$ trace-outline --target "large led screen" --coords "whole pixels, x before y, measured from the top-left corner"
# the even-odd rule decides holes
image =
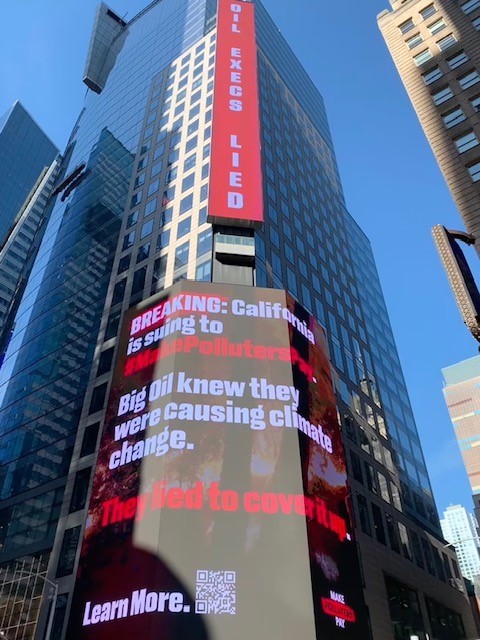
[[[69,640],[186,640],[367,639],[361,583],[349,509],[345,462],[323,329],[292,297],[279,290],[185,281],[127,311],[121,332],[105,422],[95,474],[68,634]]]
[[[253,3],[243,0],[218,0],[216,57],[215,64],[212,133],[211,166],[210,170],[208,220],[213,223],[245,226],[257,226],[264,222],[260,136],[259,99],[257,72],[257,52],[255,28],[255,8]]]

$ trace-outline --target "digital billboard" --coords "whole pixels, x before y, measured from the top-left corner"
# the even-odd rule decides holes
[[[212,126],[211,173],[209,189],[209,222],[244,226],[254,226],[263,223],[263,201],[260,138],[259,104],[257,70],[257,50],[256,46],[254,4],[243,0],[218,0],[217,35]]]
[[[184,281],[127,311],[121,331],[93,485],[67,639],[72,640],[113,640],[133,638],[144,640],[270,640],[274,638],[363,640],[367,639],[361,581],[350,516],[345,461],[323,328],[291,297],[281,290]]]

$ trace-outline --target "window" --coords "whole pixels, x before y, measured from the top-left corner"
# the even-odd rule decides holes
[[[172,182],[177,178],[178,170],[177,166],[174,168],[170,169],[167,173],[165,177],[165,184],[168,185]],[[171,197],[175,196],[174,195],[174,191],[172,196],[171,194]]]
[[[367,486],[369,490],[376,494],[377,492],[377,488],[375,482],[375,474],[373,469],[371,465],[365,461],[364,460],[364,465],[367,481]]]
[[[423,42],[423,39],[420,33],[416,33],[416,34],[407,40],[405,40],[405,43],[409,49],[412,49],[422,42]]]
[[[377,472],[378,481],[380,489],[380,494],[383,500],[387,502],[388,503],[390,503],[390,497],[388,489],[388,485],[386,477],[381,473]]]
[[[453,97],[453,92],[450,87],[447,86],[436,93],[432,95],[432,98],[435,104],[435,105],[439,105]]]
[[[443,76],[443,72],[441,71],[439,67],[434,67],[433,69],[429,71],[422,74],[423,79],[426,85],[428,85],[434,82]]]
[[[99,421],[95,423],[87,426],[84,433],[81,450],[80,457],[83,457],[94,453],[96,446],[100,424]]]
[[[416,66],[420,66],[432,58],[433,56],[429,49],[426,49],[415,55],[413,59],[416,65]]]
[[[184,170],[185,172],[194,167],[195,167],[196,161],[196,155],[194,154],[186,158],[186,159],[184,163]]]
[[[398,27],[402,34],[404,34],[408,32],[415,27],[412,19],[410,19],[399,25],[399,27]]]
[[[130,206],[132,208],[134,207],[141,202],[142,198],[142,191],[139,191],[132,196]]]
[[[137,210],[133,212],[128,216],[127,221],[126,227],[127,229],[134,225],[138,220],[139,216],[139,211],[137,208]]]
[[[189,251],[189,243],[187,242],[177,248],[175,254],[175,261],[174,265],[175,269],[177,269],[183,266],[187,265],[188,261]]]
[[[432,36],[438,33],[445,28],[446,28],[446,24],[443,18],[441,18],[428,26],[428,29]]]
[[[190,194],[181,200],[180,205],[180,214],[182,214],[188,211],[192,208],[193,204],[193,194]]]
[[[412,49],[419,44],[423,42],[423,39],[420,33],[418,33],[406,40],[406,44],[408,48],[408,49]]]
[[[460,66],[469,60],[469,59],[467,55],[464,51],[460,51],[460,52],[451,57],[447,59],[447,62],[452,70]]]
[[[165,255],[156,260],[154,264],[152,278],[152,289],[151,294],[155,293],[155,291],[159,290],[164,286],[167,263],[167,256]]]
[[[374,524],[375,533],[377,539],[381,544],[386,545],[386,538],[385,531],[383,523],[382,513],[380,509],[377,505],[372,503],[371,505]]]
[[[200,105],[197,104],[196,106],[192,108],[189,112],[189,116],[188,118],[190,122],[192,120],[199,114],[200,110]]]
[[[193,187],[195,181],[195,177],[194,172],[183,179],[182,184],[182,192],[184,192]]]
[[[443,51],[454,45],[457,41],[454,35],[453,34],[449,34],[449,35],[443,38],[437,42],[438,45],[441,51]]]
[[[170,139],[170,148],[172,149],[178,145],[180,143],[181,139],[181,132],[175,132],[177,133],[173,133]]]
[[[472,99],[471,100],[472,107],[477,111],[480,111],[480,94]]]
[[[160,161],[152,166],[151,172],[151,176],[152,178],[160,173],[162,169],[162,162]]]
[[[124,279],[116,283],[115,287],[114,288],[112,300],[112,306],[121,302],[122,302],[125,290],[126,284],[126,278],[124,278]]]
[[[150,215],[156,210],[157,204],[157,198],[154,198],[154,199],[147,203],[145,207],[144,216],[144,217],[148,217]]]
[[[464,12],[467,15],[479,7],[480,7],[480,0],[466,0],[468,1],[462,4],[461,3],[461,8]]]
[[[194,137],[187,141],[187,142],[185,150],[187,153],[192,150],[196,148],[198,140],[197,136],[194,136]]]
[[[427,597],[426,598],[427,609],[433,632],[435,637],[442,638],[440,637],[448,638],[452,640],[458,640],[466,638],[465,631],[463,624],[462,619],[460,614]]]
[[[154,219],[151,219],[142,226],[141,234],[140,235],[140,239],[143,239],[152,233],[154,224]]]
[[[469,173],[471,177],[473,182],[475,182],[480,181],[480,161],[477,161],[476,163],[467,167]]]
[[[360,459],[358,455],[352,451],[350,451],[351,464],[352,468],[353,475],[356,480],[362,484],[363,484],[363,479],[362,468]]]
[[[176,149],[171,152],[168,157],[168,165],[172,165],[173,164],[178,160],[180,152],[179,153],[179,149]]]
[[[370,519],[368,511],[368,506],[366,498],[362,494],[357,494],[357,500],[361,526],[363,532],[370,536],[372,535],[372,531]]]
[[[120,259],[118,269],[116,274],[120,274],[128,270],[128,269],[130,265],[131,254],[127,254],[129,255],[124,256]]]
[[[132,231],[124,236],[122,247],[122,251],[127,249],[133,245],[135,238],[135,231]]]
[[[400,538],[403,551],[404,555],[408,560],[412,561],[412,554],[408,532],[408,531],[404,524],[399,522],[398,525],[400,534]]]
[[[134,295],[138,293],[142,292],[145,284],[146,271],[147,267],[146,266],[137,270],[134,274],[132,285],[131,295]]]
[[[160,144],[155,150],[153,156],[153,160],[155,160],[157,159],[164,154],[165,150],[165,144]]]
[[[98,386],[93,389],[89,411],[89,414],[95,413],[97,411],[103,409],[107,387],[107,383],[106,382]]]
[[[102,350],[99,360],[99,364],[97,370],[97,377],[106,373],[110,371],[113,358],[114,347],[112,347],[103,351]]]
[[[119,324],[120,318],[120,309],[111,314],[108,319],[105,334],[105,340],[108,340],[116,336]]]
[[[471,131],[454,140],[455,143],[459,152],[459,153],[463,153],[478,145],[479,141],[476,135],[473,131]]]
[[[57,567],[56,578],[59,578],[71,574],[74,569],[75,559],[80,536],[81,526],[76,526],[65,531],[59,556],[59,562]]]
[[[189,217],[179,222],[177,230],[177,238],[180,238],[189,233],[191,228],[191,218]]]
[[[400,546],[399,542],[398,533],[395,520],[390,514],[386,513],[385,516],[388,534],[390,542],[390,546],[395,553],[400,553]]]
[[[412,531],[410,532],[415,560],[415,562],[419,567],[424,568],[424,564],[422,552],[418,535]]]
[[[150,242],[147,242],[139,247],[137,254],[136,262],[137,264],[141,262],[149,257],[150,249]]]
[[[196,274],[195,279],[198,281],[211,282],[211,262],[207,261],[196,267]]]
[[[466,116],[461,108],[457,108],[447,113],[442,116],[443,121],[446,128],[450,128],[465,120]]]
[[[435,13],[436,13],[437,9],[433,3],[422,10],[420,12],[421,17],[425,20]]]
[[[170,230],[166,230],[159,234],[159,235],[157,239],[157,243],[156,247],[157,251],[168,246],[170,238]]]
[[[472,21],[472,25],[473,25],[475,29],[480,30],[480,17],[478,17],[473,20]]]
[[[208,212],[207,207],[202,207],[204,208],[200,209],[198,219],[198,224],[201,225],[207,222]]]
[[[91,467],[77,471],[75,478],[69,509],[69,514],[77,511],[83,509],[86,503],[91,471]]]
[[[146,172],[144,172],[137,176],[134,183],[134,188],[136,188],[143,185],[145,182],[146,176]]]
[[[197,131],[199,127],[199,121],[198,119],[192,123],[188,126],[187,132],[187,136],[189,136]]]
[[[159,190],[159,181],[158,179],[150,183],[149,188],[148,186],[147,197],[148,197],[152,195]]]
[[[211,250],[212,246],[212,232],[211,227],[198,235],[197,244],[197,258],[203,255]]]
[[[480,81],[480,76],[476,70],[474,70],[457,79],[462,89],[466,89],[474,85]]]

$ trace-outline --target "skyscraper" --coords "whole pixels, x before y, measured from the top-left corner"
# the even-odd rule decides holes
[[[216,41],[217,3],[212,0],[156,0],[127,22],[102,3],[97,13],[83,79],[90,90],[65,153],[64,176],[46,233],[16,317],[15,328],[0,376],[0,514],[4,600],[0,600],[0,628],[15,629],[18,638],[29,638],[47,626],[49,602],[39,611],[27,608],[21,625],[10,616],[15,587],[25,573],[58,582],[52,637],[65,638],[93,469],[109,391],[121,317],[128,308],[184,279],[247,284],[287,290],[326,327],[351,480],[353,508],[365,579],[365,592],[374,640],[432,636],[445,618],[452,639],[471,632],[471,619],[454,553],[445,545],[369,242],[346,209],[323,100],[260,2],[255,2],[265,224],[259,227],[235,227],[208,210]],[[238,56],[233,51],[231,98],[239,99]],[[323,558],[324,571],[335,571],[327,556]],[[234,170],[233,187],[242,181]],[[230,140],[236,154],[239,140]],[[231,4],[240,12],[243,1]]]
[[[466,231],[450,231],[437,224],[433,230],[434,238],[463,319],[475,339],[480,340],[479,313],[480,295],[458,241],[475,246],[478,255],[480,246],[479,233],[480,218],[478,214],[480,167],[479,93],[480,85],[478,41],[480,25],[480,6],[477,0],[439,0],[433,3],[426,0],[391,0],[392,11],[384,10],[378,17],[379,27],[463,221]]]
[[[59,151],[29,114],[21,103],[17,101],[12,106],[0,119],[0,242],[3,243],[6,235],[15,217],[24,203],[43,170],[51,165]]]
[[[18,100],[0,119],[0,336],[1,336],[7,316],[15,302],[19,297],[36,249],[40,242],[48,212],[46,205],[59,170],[58,150]]]
[[[480,443],[480,355],[442,369],[445,385],[443,392],[469,479],[472,491],[477,521],[480,514],[480,459],[477,448]]]
[[[475,0],[460,2],[453,0],[437,0],[433,3],[426,0],[391,0],[392,11],[385,10],[378,17],[378,24],[409,96],[468,232],[476,238],[476,248],[478,253],[479,243],[480,220],[478,213],[480,195],[478,189],[480,161],[478,95],[480,88],[480,55],[478,49],[480,18],[480,4]]]
[[[461,570],[463,576],[473,582],[476,576],[480,574],[480,563],[479,546],[477,528],[477,520],[461,505],[450,505],[444,512],[444,518],[440,520],[443,534],[446,540],[455,546]]]

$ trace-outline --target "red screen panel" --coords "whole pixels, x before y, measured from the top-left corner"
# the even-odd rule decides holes
[[[245,226],[260,225],[263,221],[263,203],[260,140],[259,106],[254,5],[250,2],[226,0],[219,0],[218,13],[212,134],[211,173],[209,192],[209,222]]]

